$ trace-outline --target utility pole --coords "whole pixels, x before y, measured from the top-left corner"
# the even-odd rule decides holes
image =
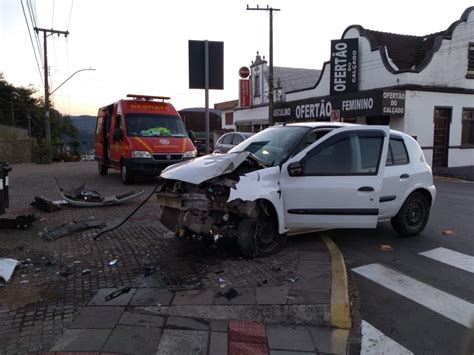
[[[47,39],[48,33],[61,35],[62,33],[66,38],[70,33],[67,31],[59,31],[51,29],[45,29],[34,27],[35,33],[43,32],[44,38],[44,69],[45,101],[45,137],[47,142],[51,144],[51,134],[50,119],[50,115],[49,108],[50,110],[49,95],[48,70],[47,47]]]
[[[268,6],[268,4],[266,8],[260,8],[257,4],[257,8],[250,8],[247,4],[247,10],[257,11],[261,10],[269,12],[270,18],[269,41],[269,88],[268,100],[269,112],[269,126],[272,126],[274,124],[273,117],[273,101],[274,103],[273,92],[274,88],[273,83],[273,11],[280,11],[280,9],[273,8]]]

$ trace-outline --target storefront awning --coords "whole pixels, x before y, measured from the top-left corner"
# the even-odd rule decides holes
[[[286,102],[276,102],[274,105],[274,120],[279,122],[290,121],[323,121],[328,120],[332,117],[339,117],[346,118],[366,116],[366,117],[377,116],[404,116],[405,112],[405,91],[392,89],[377,89],[348,94],[318,97]]]
[[[241,120],[235,121],[235,125],[257,125],[268,124],[268,119],[266,118],[261,118],[263,119],[259,119]]]

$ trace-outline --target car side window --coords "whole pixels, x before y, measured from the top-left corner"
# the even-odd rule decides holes
[[[233,136],[235,135],[231,134],[229,134],[227,135],[223,138],[221,143],[224,144],[232,144]]]
[[[244,138],[242,137],[238,134],[234,134],[234,136],[232,144],[235,145],[236,145],[244,141]]]
[[[304,175],[332,175],[336,176],[341,175],[376,175],[378,171],[379,160],[383,146],[383,136],[374,132],[365,133],[363,132],[355,132],[357,133],[346,134],[339,137],[335,136],[318,146],[307,154],[304,160]]]
[[[389,150],[387,154],[386,166],[400,165],[409,164],[409,159],[408,155],[407,150],[404,143],[402,139],[395,139],[391,138],[389,142]]]
[[[314,131],[309,134],[305,139],[296,149],[293,155],[297,155],[297,154],[311,145],[325,135],[331,131],[329,130],[317,130],[319,131]]]

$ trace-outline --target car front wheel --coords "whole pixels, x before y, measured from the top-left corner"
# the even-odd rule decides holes
[[[430,205],[428,200],[425,195],[420,192],[414,192],[406,199],[396,216],[392,218],[391,223],[394,229],[403,236],[415,236],[422,232],[428,221],[430,209]]]
[[[134,178],[132,174],[129,171],[125,164],[122,164],[121,167],[121,179],[123,184],[132,184],[134,180]]]
[[[282,235],[278,233],[278,228],[276,219],[271,215],[269,215],[261,211],[260,216],[256,219],[245,218],[238,224],[238,230],[237,239],[240,251],[246,257],[261,257],[271,255],[281,250],[286,243],[286,235]]]
[[[101,175],[107,175],[108,171],[108,167],[101,163],[98,163],[98,168],[100,176]]]

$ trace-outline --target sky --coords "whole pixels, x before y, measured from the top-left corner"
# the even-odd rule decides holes
[[[320,69],[329,58],[331,39],[339,39],[348,26],[358,24],[368,29],[419,36],[444,30],[461,16],[465,9],[473,5],[472,0],[455,0],[448,2],[401,0],[396,1],[354,0],[321,1],[313,0],[269,0],[260,3],[240,0],[0,0],[0,70],[7,81],[16,86],[34,87],[40,96],[44,96],[43,75],[43,33],[37,38],[32,29],[30,9],[37,27],[70,32],[68,37],[55,35],[48,37],[48,61],[51,91],[56,90],[52,98],[54,107],[65,115],[96,115],[97,109],[125,97],[129,93],[172,97],[170,101],[178,110],[193,107],[205,107],[204,89],[189,89],[188,56],[188,40],[224,41],[224,90],[210,90],[209,96],[210,108],[215,103],[238,99],[238,72],[240,67],[250,65],[258,52],[268,60],[269,48],[269,15],[267,11],[248,11],[245,7],[269,6],[279,10],[273,16],[273,66]],[[89,68],[96,69],[78,72],[65,82],[76,71]]]

